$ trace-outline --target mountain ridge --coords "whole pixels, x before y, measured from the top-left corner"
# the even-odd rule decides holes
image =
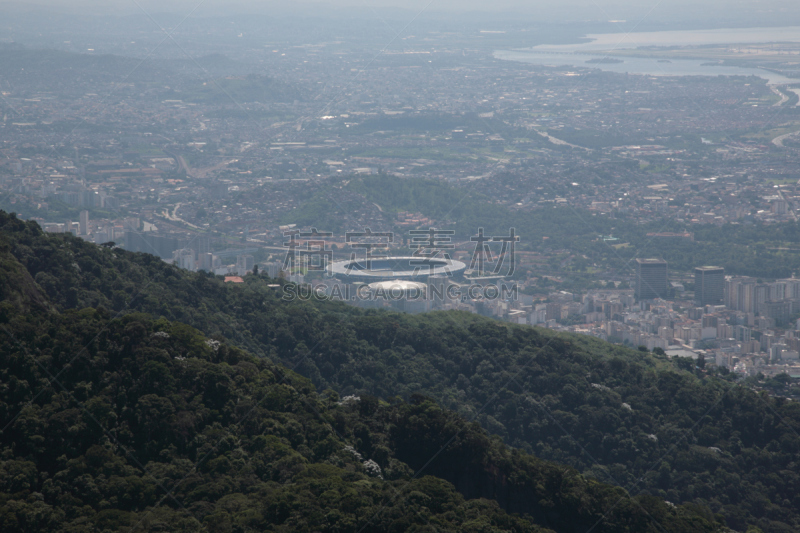
[[[765,531],[785,531],[796,518],[791,469],[798,449],[796,436],[747,389],[735,387],[729,376],[710,376],[682,370],[666,359],[588,338],[505,324],[473,315],[445,312],[419,316],[361,310],[332,302],[281,302],[281,291],[267,286],[271,281],[248,275],[244,284],[223,284],[220,279],[182,271],[151,256],[101,248],[68,236],[43,234],[37,225],[0,214],[5,262],[19,261],[59,312],[90,306],[109,309],[108,313],[146,312],[169,321],[184,321],[216,341],[238,345],[265,359],[284,364],[310,379],[321,390],[332,388],[342,395],[375,395],[389,400],[399,395],[407,400],[420,393],[503,437],[509,444],[574,467],[581,476],[630,488],[641,497],[714,509],[707,516],[723,515],[729,526],[742,531],[755,523]],[[788,421],[799,419],[794,405],[767,398],[768,405]],[[735,415],[717,424],[706,415],[716,403]],[[770,470],[753,471],[749,464],[768,459],[781,474],[779,486]],[[443,469],[441,475],[449,477],[464,494],[473,494],[468,482],[458,479],[454,470]],[[500,498],[504,505],[513,508],[499,492],[475,495]]]
[[[133,255],[43,233],[38,226],[0,212],[0,270],[18,277],[4,276],[0,288],[0,419],[0,527],[4,531],[134,531],[138,529],[181,531],[428,531],[509,531],[534,533],[580,531],[594,525],[597,531],[721,531],[721,525],[709,510],[694,506],[673,507],[656,498],[627,495],[622,489],[584,478],[579,472],[514,451],[476,425],[445,411],[424,396],[415,396],[410,404],[393,397],[388,403],[373,396],[342,398],[330,389],[317,394],[311,381],[264,357],[257,358],[219,338],[210,338],[191,326],[130,309],[105,283],[120,279],[119,272],[101,263]],[[57,272],[98,283],[121,308],[114,313],[100,305],[95,308],[80,305],[87,295],[72,284],[54,281]],[[230,290],[218,280],[201,279],[139,253],[150,274],[214,283],[221,292]],[[37,270],[33,276],[17,257]],[[436,473],[453,478],[455,485]]]

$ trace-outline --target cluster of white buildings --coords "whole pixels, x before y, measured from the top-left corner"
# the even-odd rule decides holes
[[[255,265],[254,255],[245,254],[232,255],[228,253],[215,253],[209,252],[199,253],[193,249],[183,248],[174,251],[172,261],[176,265],[183,269],[194,271],[201,271],[212,272],[216,275],[232,275],[243,276],[254,271]],[[262,273],[276,279],[281,274],[281,265],[277,263],[267,263],[260,266]],[[223,261],[229,258],[235,258],[235,262],[229,264]],[[302,276],[294,281],[302,282]]]
[[[724,303],[717,305],[700,305],[693,301],[659,299],[635,302],[632,290],[609,290],[591,291],[583,297],[580,304],[585,323],[565,325],[563,320],[572,304],[560,304],[562,321],[548,320],[544,324],[551,328],[591,335],[635,347],[644,346],[649,350],[660,348],[668,354],[697,357],[702,354],[707,362],[747,375],[753,375],[760,372],[766,375],[775,375],[786,372],[792,375],[800,375],[800,320],[790,320],[800,309],[800,279],[789,279],[766,283],[750,278],[729,277],[725,279]],[[551,306],[556,315],[558,311],[552,303],[536,305]]]

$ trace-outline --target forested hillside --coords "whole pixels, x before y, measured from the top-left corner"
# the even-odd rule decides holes
[[[360,443],[358,447],[381,460],[373,466],[345,447],[366,418],[318,397],[308,381],[270,363],[204,337],[188,326],[134,314],[112,321],[107,312],[85,309],[35,320],[16,317],[1,326],[3,394],[0,412],[6,425],[0,438],[0,527],[1,531],[354,531],[403,531],[427,525],[449,531],[542,531],[525,520],[509,516],[494,503],[483,500],[465,501],[450,483],[431,477],[410,478],[411,470],[384,447],[379,454]],[[612,498],[616,492],[600,487]]]
[[[42,269],[33,276],[15,257],[25,246],[42,267],[50,263],[38,254],[48,247],[76,261],[62,265],[77,272],[90,271],[99,283],[119,277],[119,272],[90,262],[120,253],[83,246],[78,240],[43,235],[36,226],[4,216],[0,238],[0,267],[3,279],[0,324],[0,500],[0,530],[5,532],[78,531],[365,531],[571,532],[576,531],[722,531],[721,522],[705,507],[694,505],[676,506],[649,495],[628,496],[622,489],[587,478],[573,469],[550,463],[510,448],[478,426],[418,395],[409,404],[395,397],[385,402],[373,396],[340,398],[332,389],[318,394],[308,379],[184,324],[138,312],[116,316],[104,306],[60,309],[85,295],[68,284],[66,301],[50,300],[40,284]],[[162,263],[161,272],[175,271],[177,280],[191,278]]]
[[[414,398],[415,405],[376,411],[396,425],[399,411],[426,405],[425,395],[468,420],[475,420],[514,447],[574,467],[584,478],[619,485],[654,502],[690,503],[723,517],[728,526],[740,532],[755,524],[765,532],[794,531],[800,527],[797,465],[800,460],[800,408],[791,402],[760,395],[736,383],[732,377],[685,371],[665,359],[583,337],[556,334],[546,330],[510,325],[468,314],[436,313],[420,316],[360,310],[331,302],[282,302],[280,291],[267,287],[268,281],[250,275],[242,286],[224,285],[219,279],[181,271],[152,256],[99,248],[68,236],[42,234],[38,227],[2,214],[3,248],[0,320],[9,321],[21,305],[51,313],[84,308],[104,308],[109,316],[142,312],[191,325],[209,336],[295,370],[310,379],[319,390],[332,389],[340,395],[371,395],[394,402]],[[536,511],[517,508],[512,496],[529,489],[483,493],[476,490],[493,483],[470,485],[469,481],[456,477],[461,458],[450,469],[435,461],[426,468],[453,483],[464,495],[495,498],[504,508],[537,516]],[[422,456],[405,455],[398,439],[384,446],[398,459],[417,471],[428,449],[419,433],[407,433]],[[376,434],[392,436],[391,429],[375,429]],[[430,442],[437,443],[440,435],[430,432]]]

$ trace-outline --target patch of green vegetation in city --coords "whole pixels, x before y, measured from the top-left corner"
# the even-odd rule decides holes
[[[606,148],[616,146],[654,144],[639,134],[617,134],[601,130],[594,130],[586,128],[579,129],[575,128],[551,128],[547,130],[548,134],[560,140],[582,147],[594,149]]]
[[[472,159],[474,156],[469,153],[459,153],[458,151],[444,145],[440,147],[424,146],[381,146],[361,148],[352,148],[347,151],[347,155],[355,157],[394,158],[402,160],[414,160],[425,159],[430,160],[463,161]]]
[[[298,117],[292,114],[279,114],[275,110],[271,110],[256,108],[248,108],[242,109],[232,102],[228,105],[222,105],[216,106],[204,113],[205,117],[212,119],[239,120],[256,120],[265,127],[278,122],[289,122],[297,119]]]
[[[126,151],[135,152],[141,157],[169,157],[164,153],[163,148],[149,144],[143,144],[130,144],[126,147]]]

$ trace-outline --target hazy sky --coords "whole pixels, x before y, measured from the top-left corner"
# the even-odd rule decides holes
[[[213,0],[52,0],[15,1],[0,0],[0,5],[52,6],[67,10],[86,10],[128,12],[138,10],[137,3],[148,10],[187,12],[198,6],[198,12],[224,10],[248,12],[266,12],[276,9],[304,8],[317,6],[338,7],[393,7],[418,11],[425,8],[433,10],[480,11],[496,12],[511,11],[533,13],[540,12],[559,12],[579,17],[583,16],[594,17],[593,13],[614,12],[642,13],[650,11],[664,13],[679,13],[686,10],[707,12],[716,9],[722,14],[731,10],[744,11],[797,11],[798,0],[561,0],[557,2],[534,0],[337,0],[233,0],[229,1]]]
[[[687,29],[756,26],[800,26],[800,0],[562,0],[557,2],[534,0],[251,0],[0,0],[0,12],[12,13],[20,10],[46,14],[50,18],[59,12],[126,15],[148,13],[174,13],[181,18],[190,12],[196,17],[234,16],[244,14],[273,15],[294,15],[334,20],[338,17],[355,18],[374,16],[379,12],[391,14],[398,23],[409,21],[421,22],[448,17],[479,22],[483,20],[478,12],[483,12],[487,25],[498,25],[498,17],[522,24],[561,22],[566,23],[603,23],[615,21],[608,31],[651,31],[655,29]],[[26,18],[27,23],[37,20],[35,16]]]

